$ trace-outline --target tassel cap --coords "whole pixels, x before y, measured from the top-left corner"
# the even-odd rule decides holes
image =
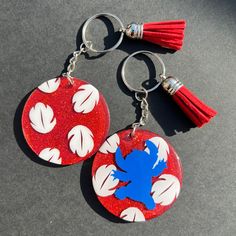
[[[163,89],[169,93],[170,95],[174,95],[183,85],[177,78],[170,76],[166,78],[165,78],[162,83]]]
[[[128,24],[126,28],[125,27],[124,31],[127,37],[131,38],[132,39],[142,39],[143,37],[143,24],[138,24],[133,22],[129,24]]]

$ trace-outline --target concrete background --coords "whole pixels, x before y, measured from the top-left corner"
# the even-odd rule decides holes
[[[135,235],[208,235],[221,236],[236,235],[236,188],[235,135],[236,101],[235,96],[236,76],[236,3],[232,0],[203,0],[199,1],[189,0],[117,1],[73,0],[68,1],[58,0],[31,0],[0,0],[0,63],[1,67],[0,82],[0,133],[0,235]],[[143,48],[159,53],[164,61],[169,73],[178,77],[203,100],[220,112],[218,116],[202,129],[192,128],[191,124],[160,88],[149,96],[151,116],[148,125],[144,128],[157,132],[169,140],[181,157],[184,170],[184,180],[181,194],[173,208],[157,219],[141,224],[133,224],[121,223],[107,213],[97,201],[91,186],[90,172],[92,159],[77,165],[61,168],[55,168],[39,161],[27,147],[23,139],[20,126],[21,111],[29,92],[41,83],[62,73],[70,55],[81,44],[81,25],[90,16],[100,12],[108,12],[116,14],[126,24],[132,21],[143,22],[183,18],[187,20],[185,43],[182,50],[175,53],[147,43],[140,43],[127,40],[115,51],[102,56],[92,54],[82,57],[76,68],[75,75],[90,82],[103,92],[110,108],[111,116],[111,125],[110,134],[131,124],[136,119],[135,108],[132,97],[120,80],[120,70],[122,61],[128,54]],[[90,30],[90,36],[96,36],[96,44],[110,46],[117,35],[113,33],[111,24],[105,21],[108,31],[103,23],[97,20]],[[128,75],[132,83],[150,78],[154,80],[155,72],[150,62],[146,59],[139,65],[137,60]],[[149,64],[150,74],[144,64]],[[109,31],[114,38],[106,36]]]

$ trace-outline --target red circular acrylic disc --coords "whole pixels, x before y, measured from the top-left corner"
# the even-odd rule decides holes
[[[95,157],[92,169],[92,180],[94,189],[97,196],[102,205],[110,212],[121,219],[132,222],[137,221],[144,221],[161,215],[170,208],[178,197],[182,183],[182,169],[180,160],[173,147],[157,134],[144,130],[136,130],[134,138],[130,138],[130,134],[131,130],[124,130],[113,135],[108,138],[101,147]]]
[[[31,149],[41,158],[52,163],[63,165],[68,165],[77,163],[91,157],[99,148],[106,138],[109,129],[110,121],[108,108],[104,98],[95,87],[83,81],[76,78],[73,79],[73,85],[70,84],[67,78],[63,77],[59,77],[45,82],[33,91],[25,104],[22,116],[22,129],[26,140]]]

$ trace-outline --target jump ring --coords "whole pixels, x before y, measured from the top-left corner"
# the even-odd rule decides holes
[[[143,99],[146,100],[148,96],[148,91],[146,89],[142,88],[141,87],[140,92],[135,92],[135,96],[136,100],[141,101],[143,101]],[[139,94],[145,95],[141,97],[140,97]]]

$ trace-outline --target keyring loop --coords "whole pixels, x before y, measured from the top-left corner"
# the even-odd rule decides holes
[[[125,28],[124,27],[124,26],[120,19],[116,16],[110,13],[99,13],[89,18],[85,23],[82,30],[82,38],[83,42],[88,49],[94,52],[99,53],[103,53],[112,51],[116,49],[122,42],[124,36],[124,32],[120,31],[121,34],[119,39],[116,44],[112,47],[108,49],[103,50],[99,50],[92,48],[91,43],[91,41],[87,40],[86,37],[86,31],[88,26],[93,20],[102,16],[109,17],[110,17],[116,20],[119,24],[121,29]]]
[[[161,66],[162,70],[160,74],[160,77],[163,78],[165,77],[165,67],[164,63],[160,57],[155,53],[154,53],[150,51],[142,50],[133,53],[126,58],[123,64],[121,71],[121,76],[124,83],[130,91],[141,93],[143,93],[143,90],[141,89],[136,89],[131,86],[127,81],[125,75],[125,70],[128,60],[136,55],[141,54],[148,54],[152,55],[157,59]],[[162,82],[162,80],[160,80],[155,86],[151,88],[146,90],[148,93],[153,91],[159,87]]]

